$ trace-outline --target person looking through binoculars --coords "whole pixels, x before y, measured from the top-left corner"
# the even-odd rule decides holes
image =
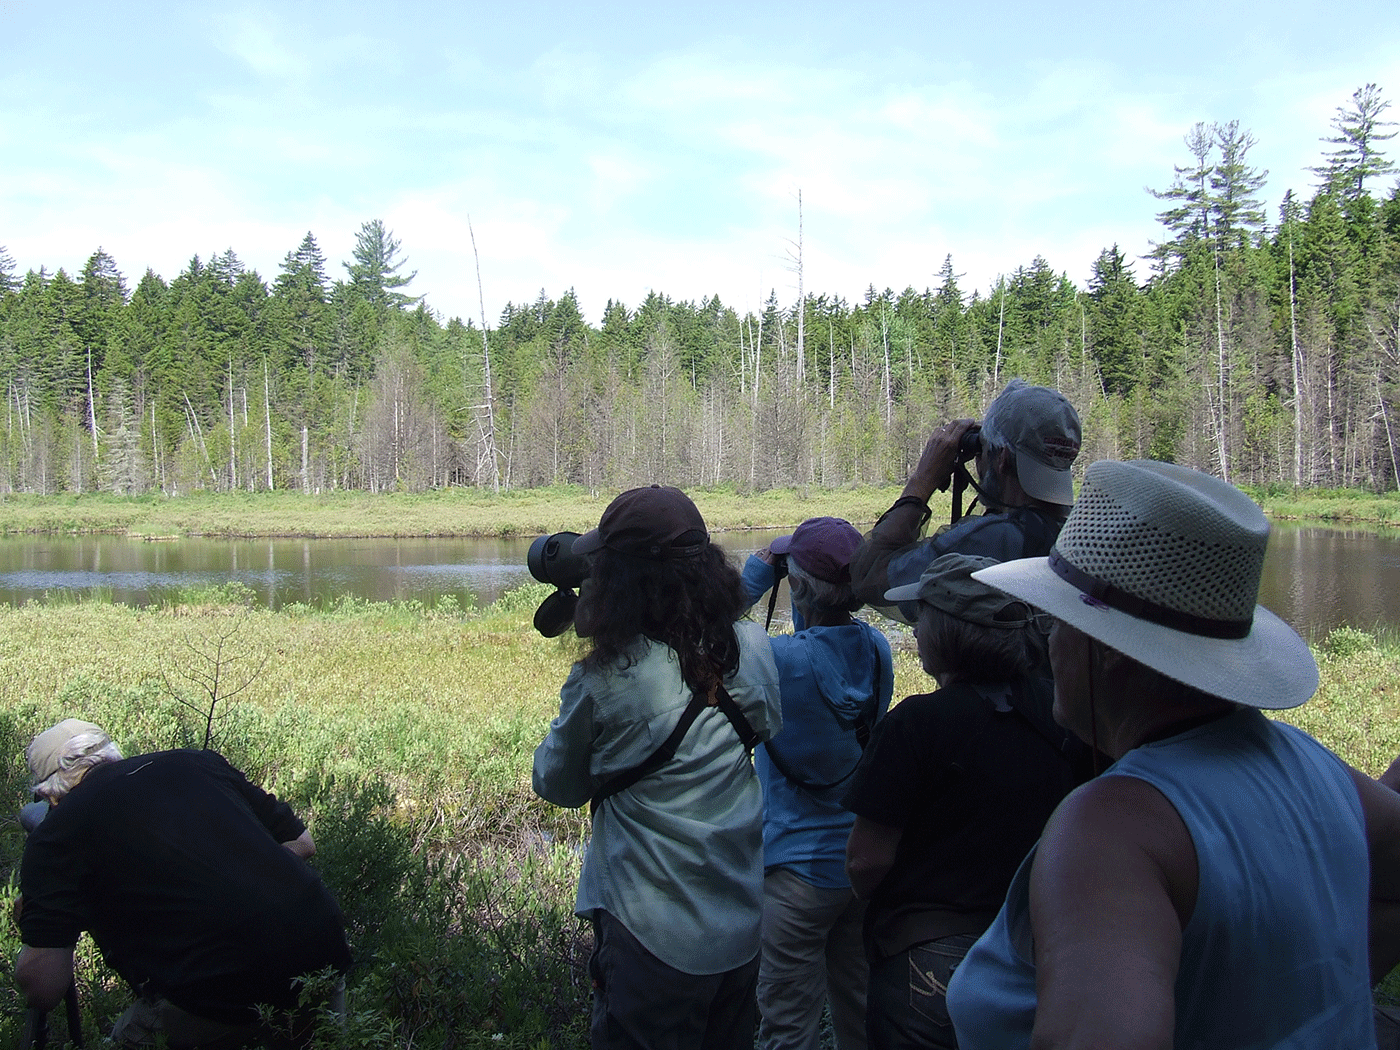
[[[573,539],[549,538],[571,548],[559,561],[589,557],[575,605],[568,585],[537,625],[553,631],[567,608],[588,650],[562,685],[559,713],[534,755],[533,788],[545,800],[565,808],[592,804],[592,830],[577,891],[576,913],[594,925],[592,1039],[593,1047],[753,1050],[763,883],[762,794],[750,750],[782,728],[778,678],[767,636],[758,624],[740,620],[748,606],[738,572],[711,541],[695,503],[676,488],[654,486],[626,491],[609,504],[595,530]]]
[[[855,817],[840,804],[874,728],[890,705],[894,680],[890,647],[882,633],[851,615],[863,604],[850,593],[849,558],[862,537],[848,521],[831,517],[811,518],[748,559],[743,574],[747,595],[755,600],[789,576],[795,632],[770,639],[779,674],[783,730],[756,751],[755,762],[764,790],[764,858],[763,945],[758,988],[760,1015],[758,1050],[819,1050],[823,1004],[829,1005],[836,1050],[865,1050],[867,964],[863,945],[864,903],[855,897],[844,869],[845,848]]]
[[[894,619],[913,624],[918,618],[917,603],[887,604],[884,595],[888,589],[916,584],[929,564],[942,554],[957,553],[1003,560],[1047,555],[1073,502],[1071,468],[1081,447],[1081,424],[1075,409],[1059,391],[1013,379],[990,405],[980,425],[969,419],[952,420],[933,432],[901,496],[866,535],[850,561],[854,594]],[[945,490],[954,485],[955,521],[932,537],[920,538],[930,515],[928,501],[934,491]],[[986,511],[980,516],[960,516],[962,486],[970,485]],[[975,463],[975,477],[970,476],[964,463]]]

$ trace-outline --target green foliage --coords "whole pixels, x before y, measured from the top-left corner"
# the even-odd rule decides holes
[[[1087,435],[1088,454],[1148,455],[1209,470],[1235,482],[1394,490],[1400,470],[1400,428],[1392,412],[1400,387],[1394,304],[1400,291],[1400,194],[1374,198],[1393,134],[1381,88],[1367,83],[1336,113],[1317,189],[1306,201],[1286,191],[1277,228],[1265,227],[1264,174],[1248,162],[1256,139],[1238,120],[1195,123],[1184,136],[1187,157],[1159,192],[1164,236],[1143,284],[1115,244],[1096,258],[1085,290],[1043,256],[1013,266],[989,289],[965,290],[949,256],[930,287],[870,288],[858,303],[818,292],[784,304],[774,290],[758,310],[741,312],[713,297],[681,302],[656,289],[634,306],[608,300],[594,325],[573,290],[506,305],[488,332],[456,317],[445,322],[405,289],[412,280],[401,245],[380,219],[363,222],[337,280],[310,231],[286,256],[270,284],[229,252],[191,262],[168,283],[148,271],[130,292],[114,258],[98,248],[79,273],[32,271],[20,279],[0,248],[0,376],[11,422],[0,434],[0,491],[154,493],[189,499],[207,491],[323,494],[574,486],[592,496],[658,480],[697,490],[725,484],[744,492],[901,484],[931,428],[951,416],[978,416],[1010,376],[1056,385],[1102,429]],[[226,535],[262,527],[234,518],[219,524]],[[48,528],[83,528],[81,520],[50,519]]]
[[[239,621],[238,642],[270,659],[221,722],[220,749],[253,779],[286,798],[307,821],[318,847],[314,862],[348,917],[356,966],[349,977],[347,1020],[321,1025],[316,1046],[373,1047],[485,1045],[583,1047],[587,1039],[587,931],[571,914],[585,818],[544,805],[529,790],[528,757],[546,728],[571,657],[558,644],[535,637],[522,601],[465,618],[376,602],[271,614],[204,596],[150,611],[90,602],[0,610],[0,787],[12,813],[27,799],[23,749],[34,732],[64,716],[81,715],[105,726],[128,754],[198,743],[159,677],[161,661],[183,653],[191,673],[206,671],[206,656],[187,647],[187,638],[227,638],[227,623]],[[130,1000],[86,939],[79,945],[78,978],[88,1039],[95,1040]],[[0,931],[1,1037],[18,1040],[18,1004],[4,972],[18,946],[10,923]],[[0,875],[13,879],[22,844],[14,821],[0,822]]]

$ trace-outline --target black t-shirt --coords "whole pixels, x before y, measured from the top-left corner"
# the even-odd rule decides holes
[[[1050,712],[1053,697],[1050,682],[1037,678],[997,686],[959,682],[933,693],[911,696],[892,708],[875,729],[844,805],[862,818],[903,831],[893,866],[872,894],[866,914],[867,943],[882,959],[921,942],[957,934],[980,934],[994,919],[1016,870],[1061,798],[1089,776],[1089,750],[1053,723]]]
[[[25,944],[37,947],[71,947],[82,930],[90,930],[106,961],[139,992],[157,994],[198,1015],[235,1023],[254,1020],[251,1006],[260,1002],[287,1009],[297,1003],[293,978],[329,966],[345,971],[350,961],[340,909],[313,869],[280,844],[297,838],[306,828],[287,805],[256,786],[214,752],[172,751],[139,756],[93,768],[30,835],[24,853],[20,880],[24,901],[20,927]]]

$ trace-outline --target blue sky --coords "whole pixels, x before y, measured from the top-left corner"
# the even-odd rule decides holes
[[[267,280],[310,229],[339,277],[361,221],[381,217],[402,242],[417,292],[444,316],[480,314],[467,221],[475,231],[488,320],[506,304],[576,289],[586,316],[596,321],[609,297],[634,307],[651,288],[682,300],[714,295],[741,309],[797,298],[790,262],[803,197],[805,288],[858,300],[867,287],[930,287],[949,252],[964,289],[986,288],[1038,254],[1082,285],[1099,250],[1113,242],[1138,257],[1160,233],[1148,187],[1165,188],[1188,157],[1181,139],[1193,122],[1237,119],[1259,139],[1248,160],[1270,173],[1264,193],[1272,217],[1286,188],[1308,194],[1331,116],[1362,83],[1379,83],[1400,121],[1400,2],[1184,2],[1172,4],[730,3],[679,6],[651,3],[106,3],[0,0],[0,239],[20,268],[78,269],[99,245],[113,255],[132,286],[148,266],[170,280],[190,258],[232,248]]]

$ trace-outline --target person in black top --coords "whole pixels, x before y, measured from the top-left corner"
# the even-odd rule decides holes
[[[940,683],[937,692],[906,697],[878,723],[843,804],[857,815],[847,846],[847,874],[857,895],[868,900],[864,932],[870,967],[866,1021],[869,1050],[957,1047],[943,993],[954,966],[995,917],[1017,869],[1059,801],[1091,773],[1090,751],[1052,720],[1052,683],[1037,673],[1040,649],[1032,608],[970,577],[972,572],[996,563],[989,558],[947,553],[932,562],[918,584],[890,591],[890,601],[916,602],[920,610],[916,633],[922,665]]]
[[[282,1012],[279,1029],[298,1005],[299,977],[328,968],[343,974],[351,962],[340,908],[306,860],[316,849],[308,830],[287,805],[256,786],[218,754],[208,751],[166,751],[124,759],[101,727],[70,718],[36,737],[26,752],[37,795],[52,806],[27,841],[22,862],[19,924],[25,946],[16,960],[16,976],[30,1006],[48,1010],[62,998],[73,978],[73,950],[80,932],[89,930],[107,963],[132,985],[138,1001],[118,1021],[112,1036],[121,1045],[149,1045],[161,1036],[170,1047],[241,1045],[242,1040],[268,1041],[274,1031],[259,1024],[257,1004]]]

